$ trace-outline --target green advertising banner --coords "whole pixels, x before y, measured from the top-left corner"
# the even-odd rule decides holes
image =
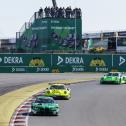
[[[96,55],[74,54],[0,54],[0,73],[54,73],[73,72],[101,72],[118,71],[125,72],[126,70],[126,55]]]
[[[95,72],[107,72],[111,70],[112,56],[110,55],[90,55],[88,56],[87,54],[87,58],[88,57],[90,61],[89,60],[89,64],[86,71]]]
[[[92,55],[76,54],[54,54],[52,57],[52,65],[55,66],[64,67],[68,67],[65,69],[70,69],[71,67],[71,71],[74,72],[83,72],[88,71],[105,72],[110,71],[111,67],[112,60],[111,55]]]
[[[81,45],[82,31],[82,23],[81,19],[76,19],[72,18],[74,19],[58,19],[50,20],[49,26],[50,30],[49,37],[50,35],[50,41],[51,45],[49,46],[51,50],[74,50],[76,48],[78,51],[81,48],[82,44]]]
[[[120,71],[125,72],[126,70],[126,55],[122,55],[124,54],[120,55],[113,55],[113,68],[117,70],[118,71]]]
[[[0,54],[0,67],[3,66],[9,66],[7,67],[12,66],[10,67],[15,66],[30,67],[36,67],[34,66],[41,67],[51,66],[51,55],[45,54]]]
[[[60,18],[39,18],[41,19],[36,19],[29,29],[26,29],[24,33],[19,37],[21,38],[17,38],[16,42],[17,50],[22,50],[26,52],[40,52],[44,50],[74,50],[76,47],[76,51],[77,50],[81,49],[82,45],[81,43],[82,37],[82,20],[80,19],[76,19],[72,18],[68,19]]]
[[[73,54],[54,54],[52,57],[52,61],[53,59],[52,64],[53,66],[62,67],[66,70],[64,71],[68,71],[69,73],[69,69],[71,72],[84,72],[85,70],[86,63],[84,62],[86,61],[83,55]]]
[[[0,67],[0,73],[51,73],[52,72],[50,68],[51,67],[24,67],[20,66],[22,67],[18,66],[20,67]]]

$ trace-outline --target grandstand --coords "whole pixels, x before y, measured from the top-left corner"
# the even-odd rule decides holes
[[[80,8],[76,8],[72,9],[71,7],[63,8],[65,7],[57,7],[56,1],[54,0],[52,0],[53,4],[53,7],[45,7],[44,9],[42,8],[39,9],[37,13],[36,11],[27,23],[26,21],[25,24],[21,27],[20,31],[16,33],[16,42],[17,52],[33,52],[37,53],[44,52],[52,52],[69,51],[76,50],[74,51],[81,50],[82,46],[81,42],[82,38],[82,20],[81,16],[82,16]]]

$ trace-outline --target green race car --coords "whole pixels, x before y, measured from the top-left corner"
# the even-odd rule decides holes
[[[44,114],[45,115],[51,115],[49,114],[54,115],[56,115],[57,116],[59,112],[59,106],[54,100],[52,97],[41,96],[37,96],[35,101],[31,103],[31,111],[32,115],[39,115],[37,114],[42,115]]]
[[[100,83],[101,84],[122,84],[126,83],[126,76],[125,76],[120,72],[110,72],[107,74],[102,77],[101,76]]]
[[[46,96],[53,97],[55,99],[70,99],[71,97],[71,90],[65,86],[65,84],[58,83],[60,84],[56,83],[51,85],[50,86],[50,87],[46,89],[44,95]]]

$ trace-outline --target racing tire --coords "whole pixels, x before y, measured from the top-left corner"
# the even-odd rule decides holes
[[[60,115],[59,114],[58,111],[55,115],[56,116]]]
[[[60,114],[57,112],[52,114],[54,115],[52,116],[58,116]]]
[[[32,112],[30,112],[30,116],[36,116],[36,114]]]
[[[72,97],[70,96],[71,97],[66,97],[65,100],[68,100]]]
[[[100,80],[100,84],[103,84],[102,80],[101,82]]]
[[[121,77],[118,83],[120,86],[122,84],[121,81]]]

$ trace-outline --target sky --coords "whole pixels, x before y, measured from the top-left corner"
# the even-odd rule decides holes
[[[112,30],[126,30],[126,0],[57,0],[57,3],[58,7],[65,7],[70,6],[73,8],[77,7],[82,9],[82,29],[83,33],[92,32],[96,32]],[[16,32],[18,32],[24,23],[29,21],[30,17],[34,14],[34,12],[38,11],[40,7],[44,8],[47,6],[52,6],[52,0],[0,0],[0,38],[12,38],[16,36]]]

